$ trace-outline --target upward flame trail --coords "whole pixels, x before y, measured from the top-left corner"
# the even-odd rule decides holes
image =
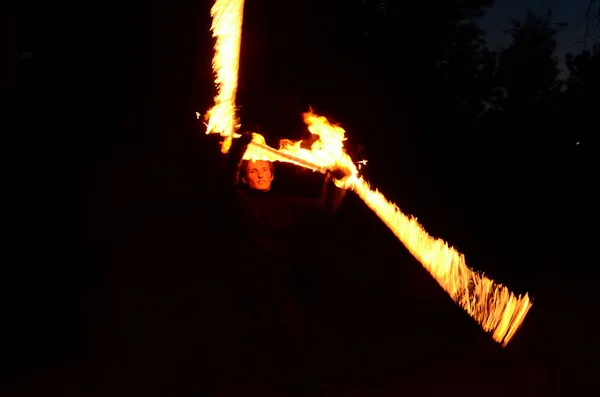
[[[244,0],[217,0],[210,11],[213,19],[211,29],[216,40],[215,47],[215,53],[212,66],[215,74],[215,81],[218,90],[214,107],[209,110],[206,116],[207,122],[207,133],[218,133],[225,138],[222,145],[222,152],[226,153],[229,149],[239,127],[239,121],[237,117],[235,104],[238,79]]]

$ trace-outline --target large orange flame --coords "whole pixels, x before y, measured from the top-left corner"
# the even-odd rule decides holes
[[[517,296],[506,287],[469,268],[466,264],[464,256],[441,239],[430,236],[414,217],[405,215],[396,205],[385,198],[382,193],[372,189],[359,173],[351,158],[344,150],[345,131],[340,126],[330,124],[326,118],[310,112],[304,114],[304,120],[310,132],[318,137],[309,149],[301,147],[302,141],[293,142],[288,140],[281,140],[279,150],[272,148],[265,149],[265,139],[257,133],[253,135],[255,145],[250,145],[244,155],[245,159],[289,162],[312,169],[324,169],[340,166],[350,170],[350,175],[342,180],[335,180],[337,186],[354,191],[369,206],[411,253],[429,272],[456,303],[464,309],[486,331],[492,334],[493,339],[505,346],[515,334],[532,305],[528,295]]]
[[[211,29],[216,40],[215,47],[215,53],[212,65],[218,92],[215,98],[215,105],[206,113],[207,127],[207,133],[219,133],[224,139],[221,152],[225,153],[229,150],[233,138],[237,136],[236,132],[240,127],[235,104],[238,79],[244,0],[217,0],[210,11],[213,19]]]
[[[304,142],[302,141],[281,140],[279,149],[275,150],[266,146],[264,138],[259,134],[253,133],[252,145],[250,145],[244,154],[243,160],[263,160],[288,162],[321,171],[340,165],[357,172],[356,168],[349,156],[345,155],[343,144],[345,137],[345,132],[341,127],[330,125],[325,117],[319,116],[307,111],[304,115],[304,120],[310,132],[318,138],[313,142],[309,148],[302,147]]]

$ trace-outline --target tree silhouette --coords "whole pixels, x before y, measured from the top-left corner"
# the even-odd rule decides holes
[[[577,126],[576,135],[571,141],[571,143],[578,142],[582,140],[587,141],[597,126],[597,119],[596,112],[600,105],[600,45],[596,45],[592,51],[584,50],[580,55],[567,54],[566,61],[569,73],[566,83],[567,88],[563,96],[563,105],[565,108],[564,116],[571,120],[573,124]]]
[[[550,10],[546,16],[537,16],[530,11],[523,21],[513,20],[511,29],[506,32],[512,37],[513,41],[511,45],[501,51],[499,58],[497,77],[498,84],[504,94],[501,100],[501,107],[508,111],[516,111],[523,110],[530,114],[535,109],[539,112],[556,95],[559,82],[558,60],[555,54],[557,44],[556,35],[564,25],[555,23]]]
[[[585,50],[580,54],[576,56],[570,53],[566,56],[567,66],[569,71],[569,75],[567,80],[567,84],[569,91],[572,95],[582,95],[590,98],[596,92],[600,91],[600,75],[597,70],[600,70],[600,44],[591,51]]]

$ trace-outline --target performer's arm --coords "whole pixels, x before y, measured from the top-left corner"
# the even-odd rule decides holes
[[[327,171],[319,198],[313,198],[295,197],[292,199],[294,208],[299,216],[304,216],[317,213],[332,214],[336,212],[340,207],[346,194],[346,190],[339,188],[334,184],[333,179],[342,179],[349,174],[347,171],[338,169],[331,171]]]
[[[228,189],[237,187],[239,180],[239,166],[242,160],[244,154],[252,138],[252,134],[243,134],[241,137],[234,139],[228,153],[219,157],[220,163],[220,167],[223,177],[224,187]]]

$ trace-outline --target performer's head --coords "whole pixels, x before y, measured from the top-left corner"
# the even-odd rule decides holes
[[[240,166],[240,176],[243,183],[247,184],[248,188],[260,191],[266,191],[270,190],[272,182],[274,178],[274,165],[272,162],[259,160],[253,161],[243,160]]]

